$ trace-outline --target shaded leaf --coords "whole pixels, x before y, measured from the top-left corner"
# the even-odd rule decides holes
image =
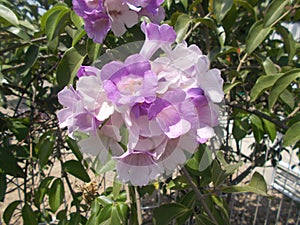
[[[25,175],[21,167],[18,165],[18,161],[11,152],[5,149],[1,148],[0,149],[0,167],[3,172],[10,175],[17,177],[24,177]]]
[[[194,19],[194,22],[197,23],[199,22],[205,24],[205,25],[213,30],[217,30],[217,25],[216,25],[214,20],[208,17],[204,17],[206,18],[198,18]]]
[[[58,84],[61,88],[67,85],[72,83],[86,55],[85,48],[86,47],[80,46],[76,46],[69,49],[64,53],[63,57],[59,63],[57,69],[57,80]]]
[[[272,29],[273,28],[268,27],[264,28],[263,25],[263,21],[258,21],[252,25],[249,31],[248,35],[246,39],[246,49],[248,54],[251,54],[266,38],[269,34]]]
[[[69,137],[67,137],[66,140],[67,143],[70,148],[78,160],[81,161],[83,160],[83,156],[80,150],[78,149],[80,149],[76,141]]]
[[[13,11],[5,6],[1,4],[0,5],[0,18],[6,21],[10,24],[16,26],[20,25],[19,24],[18,18],[17,17]],[[0,21],[1,23],[1,19]]]
[[[241,5],[242,6],[248,10],[254,18],[256,20],[257,20],[257,16],[254,8],[251,4],[249,4],[247,0],[234,0],[234,3],[237,4]]]
[[[25,65],[19,69],[18,68],[17,73],[19,73],[23,75],[26,75],[31,68],[35,63],[38,57],[39,51],[39,47],[35,45],[31,45],[27,50],[25,54]]]
[[[4,200],[4,199],[6,192],[7,184],[6,179],[6,175],[4,173],[0,173],[0,202],[3,202]]]
[[[242,82],[238,81],[232,84],[224,83],[223,89],[224,93],[226,93],[231,92],[229,91],[237,85],[242,84],[240,83]]]
[[[167,203],[169,204],[164,204],[159,207],[154,209],[153,215],[154,219],[154,224],[161,225],[168,225],[172,220],[184,215],[190,212],[190,209],[186,207],[186,206],[179,203]]]
[[[58,178],[55,180],[54,181],[49,189],[48,193],[49,197],[49,203],[50,207],[53,212],[56,212],[62,203],[64,198],[64,187],[63,183],[61,179]]]
[[[102,44],[96,43],[95,43],[90,39],[89,38],[87,46],[87,50],[88,56],[91,62],[92,62],[96,61],[99,57],[101,52],[102,46]]]
[[[268,101],[269,105],[269,109],[271,109],[273,107],[279,96],[293,81],[300,77],[300,69],[295,69],[287,72],[276,81],[271,90],[269,96]]]
[[[185,14],[180,14],[182,15],[178,16],[174,29],[175,30],[177,34],[177,38],[176,39],[177,43],[178,43],[182,42],[186,34],[191,22],[192,22],[192,18],[189,15]]]
[[[44,140],[42,144],[40,144],[40,149],[39,147],[38,155],[39,163],[42,168],[46,165],[49,159],[49,158],[53,152],[54,141],[50,139],[46,139],[48,140]]]
[[[258,143],[262,140],[264,133],[263,124],[261,119],[257,116],[253,114],[250,117],[251,125],[254,136],[257,143]]]
[[[278,74],[276,75],[260,76],[257,80],[250,93],[250,95],[251,101],[255,101],[260,94],[264,91],[273,86],[277,80],[281,77],[282,74]]]
[[[294,144],[300,140],[300,122],[296,122],[298,123],[295,123],[288,129],[283,138],[283,145],[287,147],[288,146],[290,146]]]
[[[222,21],[228,12],[231,8],[233,4],[233,0],[213,0],[213,9],[214,13],[216,16],[217,21],[220,22]]]
[[[44,178],[40,183],[39,186],[35,192],[34,199],[35,204],[37,207],[43,202],[45,194],[47,193],[48,187],[51,182],[54,178],[53,176],[52,176]]]
[[[21,200],[16,200],[18,201],[14,201],[9,204],[5,209],[3,215],[3,219],[6,224],[10,224],[10,221],[14,213],[14,212],[16,209],[22,202]]]
[[[24,225],[38,225],[38,221],[36,215],[33,211],[31,207],[26,203],[25,204],[22,209],[22,216]]]
[[[296,42],[292,34],[288,29],[284,27],[279,24],[275,26],[275,28],[278,33],[282,36],[284,43],[285,48],[288,54],[289,63],[290,63],[295,55],[296,51]]]
[[[285,9],[285,7],[289,2],[289,0],[273,0],[268,7],[266,11],[266,14],[263,21],[264,25],[264,27],[267,27],[273,24],[282,14]]]
[[[90,178],[82,164],[78,161],[74,160],[69,160],[63,164],[64,171],[65,171],[71,174],[77,178],[85,182],[89,182],[91,181]]]

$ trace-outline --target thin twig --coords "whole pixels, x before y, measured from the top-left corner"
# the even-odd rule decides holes
[[[196,195],[197,200],[200,202],[203,207],[205,211],[208,215],[211,220],[216,224],[218,224],[212,213],[207,205],[205,201],[205,199],[195,184],[192,178],[189,173],[184,166],[183,168],[182,166],[181,170],[185,176],[188,180],[189,184],[190,184]]]
[[[282,129],[284,131],[288,130],[289,127],[282,121],[275,119],[268,115],[262,112],[252,108],[247,108],[246,106],[239,104],[235,102],[227,102],[226,104],[230,106],[230,107],[237,108],[252,114],[256,115],[273,123],[278,127]]]
[[[239,72],[240,72],[242,65],[245,61],[248,55],[246,52],[240,61],[236,71]]]
[[[137,187],[134,187],[136,202],[137,212],[138,220],[138,224],[141,225],[142,225],[143,221],[142,217],[141,204],[140,196],[137,190]]]

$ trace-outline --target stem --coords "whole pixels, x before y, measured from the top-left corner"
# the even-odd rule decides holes
[[[137,187],[134,187],[136,202],[137,212],[138,220],[138,224],[141,225],[142,225],[143,221],[142,216],[141,206],[141,202],[139,194],[137,190]]]
[[[197,187],[189,173],[184,166],[183,168],[182,166],[181,170],[188,180],[189,183],[194,191],[196,195],[197,200],[201,203],[205,211],[208,215],[211,220],[216,224],[218,224],[218,223],[214,217],[207,204],[206,204],[204,196],[201,193]]]
[[[284,130],[284,131],[288,130],[289,127],[283,122],[279,120],[277,120],[271,117],[266,114],[255,109],[247,108],[246,106],[233,102],[227,102],[227,106],[228,105],[231,107],[241,109],[249,113],[255,114],[256,115],[273,123],[278,127]]]
[[[238,67],[237,68],[237,72],[240,72],[242,64],[244,63],[248,55],[246,52],[245,54],[240,61]]]

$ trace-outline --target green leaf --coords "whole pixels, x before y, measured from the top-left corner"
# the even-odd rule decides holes
[[[46,21],[45,31],[48,41],[50,41],[52,40],[58,35],[62,25],[62,23],[66,21],[68,14],[70,11],[70,9],[68,8],[64,8],[64,9],[55,11],[50,15]]]
[[[285,48],[288,54],[288,58],[289,62],[290,63],[294,57],[296,52],[296,42],[292,34],[288,29],[284,27],[279,24],[277,24],[275,28],[278,33],[282,36],[284,43]]]
[[[0,18],[4,20],[10,24],[16,26],[20,25],[19,24],[18,18],[17,17],[14,12],[5,6],[1,4],[0,5]],[[1,23],[1,19],[0,21]]]
[[[229,91],[237,85],[242,84],[240,83],[242,82],[238,81],[232,84],[224,83],[223,88],[224,93],[226,93],[231,92]]]
[[[179,203],[169,203],[167,204],[162,205],[159,207],[154,209],[153,215],[154,219],[154,224],[161,225],[167,225],[173,220],[190,212],[191,210],[184,205],[183,205]]]
[[[278,74],[276,75],[271,75],[265,76],[267,75],[261,76],[257,79],[257,80],[250,93],[250,97],[252,102],[256,100],[259,95],[266,90],[274,85],[276,81],[280,78],[282,74]]]
[[[38,155],[39,163],[42,169],[45,165],[46,165],[49,159],[49,158],[53,152],[54,147],[53,149],[54,144],[55,144],[53,139],[50,138],[45,140],[39,145]]]
[[[53,176],[52,176],[44,178],[42,181],[41,181],[37,190],[35,190],[34,201],[36,206],[39,207],[42,202],[43,202],[44,198],[45,195],[48,189],[48,187],[51,182],[54,178]]]
[[[267,191],[267,185],[263,176],[259,173],[258,172],[254,172],[254,173],[250,181],[249,186],[253,187],[265,193],[266,195]]]
[[[196,224],[199,225],[214,225],[216,224],[212,221],[211,220],[208,216],[204,215],[197,215],[195,216],[196,220]]]
[[[213,9],[214,13],[216,16],[217,21],[220,23],[224,18],[231,8],[233,4],[233,0],[213,0]]]
[[[91,62],[93,62],[97,60],[100,55],[102,47],[102,44],[95,43],[90,39],[88,39],[87,50],[88,56]]]
[[[173,179],[168,183],[166,187],[167,189],[176,190],[183,190],[187,188],[188,187],[190,187],[189,183],[186,177],[184,176],[179,176]]]
[[[30,37],[28,35],[22,28],[18,27],[10,27],[6,29],[7,31],[16,36],[26,41],[30,41]]]
[[[49,204],[52,211],[52,212],[56,212],[62,203],[64,198],[64,186],[62,180],[59,178],[58,178],[55,180],[54,181],[49,189],[48,193],[49,197]]]
[[[272,142],[275,140],[277,134],[276,125],[268,120],[264,119],[262,119],[265,130],[268,134]]]
[[[247,2],[247,0],[234,0],[234,3],[237,4],[238,4],[242,6],[248,10],[254,18],[256,22],[257,19],[257,16],[255,10],[252,5]]]
[[[294,109],[295,103],[294,96],[288,89],[284,89],[284,91],[279,95],[281,96],[279,96],[282,101],[292,110]]]
[[[263,21],[258,21],[252,25],[249,31],[248,35],[246,39],[246,48],[247,52],[249,55],[264,41],[269,34],[272,29],[273,28],[268,27],[264,28],[263,25]]]
[[[202,146],[200,147],[203,152],[203,153],[199,162],[199,166],[198,169],[200,172],[206,170],[212,163],[213,162],[212,157],[212,150],[207,147],[209,146],[205,145],[202,148]]]
[[[194,19],[194,22],[197,23],[202,23],[213,30],[217,30],[218,29],[217,25],[216,25],[214,20],[208,17],[204,17],[206,18],[198,18]]]
[[[18,161],[10,151],[6,149],[0,148],[0,169],[5,173],[11,175],[15,177],[24,177],[25,175],[22,168],[18,165]]]
[[[250,117],[251,124],[253,133],[256,141],[258,143],[262,140],[264,133],[263,124],[261,119],[257,116],[253,114]]]
[[[264,25],[264,29],[266,27],[268,27],[274,23],[282,14],[285,9],[285,7],[289,2],[289,0],[273,0],[266,10],[266,14],[263,21]]]
[[[35,63],[38,57],[39,51],[39,47],[35,45],[31,45],[27,50],[25,54],[25,65],[19,69],[17,69],[17,73],[18,73],[22,75],[26,75],[31,68]]]
[[[170,10],[171,4],[172,4],[172,0],[166,0],[167,9]]]
[[[3,219],[6,224],[10,224],[10,221],[14,213],[14,212],[18,206],[19,205],[23,202],[20,200],[16,200],[18,201],[14,201],[9,204],[5,209],[3,215]]]
[[[288,147],[286,146],[290,146],[294,144],[300,140],[300,122],[296,122],[298,123],[295,123],[288,129],[283,138],[283,146]]]
[[[267,191],[267,185],[262,175],[261,175],[257,172],[255,172],[252,177],[250,182],[249,185],[241,186],[236,185],[232,186],[227,186],[221,187],[221,190],[226,193],[237,193],[250,192],[265,196],[268,196]]]
[[[112,191],[114,200],[115,199],[117,199],[120,193],[122,187],[122,183],[116,179],[116,177],[114,179],[113,186],[113,190]]]
[[[80,46],[76,46],[67,50],[64,54],[61,60],[58,65],[57,70],[57,80],[59,87],[63,87],[67,85],[72,83],[86,55],[85,48],[86,47]]]
[[[23,223],[25,225],[38,225],[38,221],[36,215],[33,211],[31,207],[26,203],[25,204],[22,209],[22,213]]]
[[[45,30],[46,29],[46,25],[47,21],[52,14],[58,11],[60,11],[67,10],[68,8],[66,4],[62,3],[57,3],[59,4],[54,5],[51,9],[44,13],[42,17],[41,18],[40,23],[41,21],[41,30]]]
[[[277,70],[274,64],[270,58],[268,56],[265,61],[264,60],[262,64],[264,69],[264,70],[267,76],[268,75],[272,75],[277,74]]]
[[[271,109],[273,107],[279,96],[291,83],[293,81],[300,77],[300,69],[295,69],[287,72],[276,81],[271,90],[269,96],[268,101],[269,105],[269,109]]]
[[[83,156],[80,150],[78,149],[80,149],[76,141],[69,137],[67,137],[66,140],[67,143],[70,148],[78,160],[81,161],[83,160]]]
[[[76,32],[74,36],[72,41],[72,45],[73,47],[81,40],[84,35],[86,35],[86,30],[85,32],[84,28],[79,28]]]
[[[179,43],[183,41],[189,27],[191,22],[192,22],[192,18],[189,15],[185,14],[180,14],[182,15],[178,16],[174,29],[175,30],[177,34],[177,38],[176,39],[177,43]]]
[[[74,11],[71,11],[70,16],[71,20],[73,23],[78,29],[82,28],[83,24],[84,26],[84,21],[82,17],[78,16]]]
[[[102,165],[100,169],[96,171],[98,174],[102,174],[110,171],[114,169],[115,169],[116,165],[116,161],[112,159],[110,160],[106,163],[107,164]]]
[[[234,138],[238,141],[245,137],[248,133],[249,133],[250,127],[247,116],[246,117],[244,113],[243,116],[244,117],[237,117],[240,119],[235,119],[233,125],[233,134]]]
[[[85,182],[89,182],[91,181],[89,176],[82,164],[78,161],[74,160],[69,160],[63,164],[64,171],[65,171],[71,174],[77,178]]]

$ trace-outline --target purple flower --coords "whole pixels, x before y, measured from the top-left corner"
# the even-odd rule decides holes
[[[128,3],[129,8],[135,11],[139,14],[140,17],[145,16],[146,16],[153,22],[158,24],[159,23],[165,18],[165,12],[162,6],[160,5],[165,1],[161,0],[126,0],[127,5]]]
[[[106,1],[105,2],[105,7],[110,17],[112,26],[111,27],[112,30],[116,36],[120,36],[124,34],[126,31],[126,27],[130,28],[131,27],[138,23],[138,16],[136,12],[131,10],[127,4],[125,4],[123,0],[108,0]]]
[[[205,143],[209,138],[213,137],[214,133],[213,127],[217,126],[219,124],[218,117],[218,112],[219,110],[217,106],[210,102],[208,98],[204,95],[204,91],[200,88],[192,88],[187,91],[189,99],[192,101],[196,109],[198,118],[197,125],[197,138],[198,142],[203,143]]]
[[[98,14],[102,14],[103,12],[103,2],[100,0],[73,0],[72,2],[73,6],[73,10],[80,16],[85,19],[89,19],[90,16],[94,16]]]
[[[59,126],[62,128],[64,127],[68,127],[69,136],[73,136],[73,132],[80,130],[86,132],[94,132],[100,124],[100,123],[92,113],[85,109],[83,104],[82,99],[78,92],[71,87],[70,89],[65,88],[58,93],[58,98],[60,103],[65,107],[57,113],[58,118],[59,122]]]
[[[89,38],[91,38],[94,42],[98,43],[102,43],[110,29],[111,29],[112,25],[108,15],[104,13],[100,13],[95,16],[85,19],[85,29]]]
[[[72,86],[69,89],[66,87],[58,93],[58,100],[60,104],[64,106],[64,108],[57,113],[57,116],[59,121],[59,125],[61,128],[68,127],[68,131],[71,136],[73,132],[74,131],[78,129],[78,127],[75,123],[75,119],[74,117],[78,112],[82,112],[83,108],[83,107],[80,101],[80,97],[76,91],[74,90]]]
[[[133,106],[136,103],[150,102],[154,101],[156,97],[157,79],[155,74],[151,71],[151,67],[149,61],[140,55],[132,55],[126,59],[124,63],[114,61],[105,65],[101,71],[101,78],[103,81],[103,85],[108,97],[112,102],[116,104],[118,110],[123,111],[129,107]]]
[[[221,78],[221,74],[220,70],[216,69],[212,69],[205,72],[199,72],[197,78],[197,82],[200,88],[202,88],[207,96],[209,97],[212,102],[220,103],[224,97],[223,86],[223,79]],[[201,70],[200,66],[196,69]]]
[[[171,46],[170,46],[176,39],[176,34],[173,28],[167,24],[159,25],[152,23],[146,23],[145,21],[141,24],[141,28],[144,33],[145,33],[146,39],[144,44],[140,52],[140,54],[149,59],[150,59],[155,52],[160,48],[167,52],[167,53],[171,51]]]
[[[79,78],[85,76],[99,76],[100,72],[101,71],[97,68],[93,66],[81,66],[77,73],[77,77]]]

